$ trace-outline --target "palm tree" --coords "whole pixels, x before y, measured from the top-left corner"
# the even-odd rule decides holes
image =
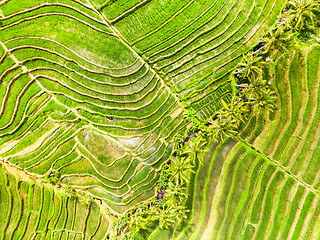
[[[269,30],[266,34],[260,41],[264,44],[263,48],[265,53],[267,53],[271,56],[277,53],[277,52],[289,54],[289,48],[291,47],[293,39],[294,34],[290,31],[284,31],[284,26],[280,26],[275,29],[273,29]]]
[[[265,87],[267,86],[267,81],[262,78],[262,76],[259,77],[255,79],[251,83],[254,87],[255,88],[260,89],[258,88]]]
[[[188,210],[187,210],[185,206],[184,206],[173,204],[169,201],[165,205],[161,207],[156,210],[154,218],[155,220],[159,220],[159,228],[162,229],[166,229],[174,223],[178,223],[184,218],[186,218],[186,213],[190,211]]]
[[[168,199],[173,200],[177,200],[178,203],[180,203],[185,199],[187,198],[186,192],[186,188],[182,187],[181,185],[177,185],[171,182],[169,182],[168,188],[166,190],[166,194]]]
[[[273,111],[275,109],[276,97],[275,92],[270,89],[266,81],[262,77],[258,77],[256,81],[245,86],[243,92],[242,90],[243,95],[248,101],[247,103],[253,106],[254,111],[259,115],[259,114],[263,114],[269,111]]]
[[[198,120],[197,118],[197,114],[196,116],[197,112],[193,109],[189,108],[185,113],[184,112],[186,120],[192,122],[192,121],[196,121]]]
[[[165,205],[158,208],[156,210],[154,217],[155,220],[159,220],[159,228],[162,229],[166,229],[174,223],[176,222],[175,206],[172,204],[168,205]]]
[[[267,88],[261,88],[257,93],[255,102],[254,100],[253,102],[253,106],[257,114],[263,114],[269,111],[274,111],[276,102],[276,97],[275,92]]]
[[[212,140],[216,141],[223,140],[226,136],[231,137],[232,137],[237,133],[236,128],[237,130],[237,125],[235,120],[230,118],[226,118],[221,115],[218,115],[217,119],[212,121],[211,119],[209,122],[212,125],[209,125],[207,130],[207,134],[211,139]]]
[[[267,83],[265,79],[264,81],[262,77],[258,77],[251,83],[244,86],[243,95],[250,101],[256,100],[256,96],[260,94],[261,90],[261,89],[265,89],[267,87]]]
[[[130,219],[128,223],[129,224],[130,232],[132,232],[133,237],[136,233],[138,233],[140,229],[144,229],[148,228],[146,227],[148,223],[148,219],[143,217],[139,214],[136,212],[130,216]]]
[[[173,161],[172,162],[169,168],[169,170],[172,175],[171,180],[175,181],[176,185],[182,185],[186,183],[189,183],[189,175],[190,173],[194,173],[193,168],[193,166],[191,162],[192,161],[191,158],[188,158],[180,155],[171,160]]]
[[[314,0],[293,0],[288,3],[290,8],[289,13],[288,12],[289,16],[288,22],[290,26],[294,29],[298,31],[301,31],[304,26],[305,26],[306,22],[310,22],[314,28],[316,21],[316,17],[315,13],[320,11],[320,3]]]
[[[195,139],[194,137],[190,142],[190,145],[185,148],[182,155],[183,155],[187,154],[189,158],[191,158],[193,164],[196,164],[197,160],[202,166],[203,164],[203,155],[205,151],[202,149],[207,142],[204,138],[198,135]]]
[[[177,224],[181,222],[183,219],[187,218],[187,213],[191,211],[187,209],[186,206],[178,205],[176,207],[175,205],[175,210],[174,212]]]
[[[117,217],[119,218],[114,218],[112,223],[111,230],[112,230],[110,234],[111,239],[120,240],[126,240],[131,238],[132,237],[132,233],[128,224],[129,220],[130,222],[130,217],[126,215],[122,216]]]
[[[229,118],[236,121],[236,124],[239,125],[241,121],[242,122],[245,122],[244,116],[248,113],[248,110],[246,104],[245,106],[245,102],[240,100],[237,96],[233,96],[232,100],[231,100],[230,104],[227,104],[222,98],[221,100],[223,107],[221,111],[217,112],[217,114],[218,114],[225,118]]]
[[[255,78],[261,75],[262,75],[262,57],[251,54],[250,54],[243,57],[243,61],[239,63],[240,70],[235,73],[240,75],[240,77],[247,78],[250,80],[251,78]]]

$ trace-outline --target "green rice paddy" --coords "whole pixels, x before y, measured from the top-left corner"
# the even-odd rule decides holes
[[[0,239],[106,239],[111,224],[106,212],[117,216],[133,209],[139,204],[154,199],[161,169],[173,153],[173,145],[175,137],[185,134],[190,124],[183,114],[192,109],[201,120],[207,121],[222,107],[221,98],[229,103],[235,90],[231,76],[243,55],[254,48],[258,41],[277,21],[286,4],[286,0],[140,0],[0,0],[0,220]],[[281,56],[265,68],[278,98],[276,111],[265,116],[251,116],[235,139],[230,138],[213,144],[205,155],[203,165],[197,164],[187,186],[188,196],[185,204],[190,211],[186,219],[164,231],[155,223],[146,230],[142,230],[136,239],[186,239],[190,240],[227,239],[320,239],[320,142],[320,109],[319,105],[320,67],[320,45],[313,41],[293,50],[289,56]],[[69,195],[62,189],[74,189],[91,197],[95,201],[83,205],[81,198]],[[52,176],[58,177],[61,188],[45,182]]]

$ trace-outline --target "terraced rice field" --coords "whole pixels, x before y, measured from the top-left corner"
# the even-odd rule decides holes
[[[204,166],[199,165],[189,186],[189,193],[188,204],[192,210],[188,218],[185,222],[171,230],[163,231],[156,228],[150,235],[149,239],[158,239],[159,234],[164,235],[163,239],[297,239],[320,239],[320,185],[319,153],[320,149],[319,136],[319,119],[320,49],[320,45],[316,44],[307,48],[302,52],[295,51],[290,58],[284,57],[278,60],[270,69],[270,74],[275,76],[273,80],[279,95],[279,105],[276,114],[271,114],[267,120],[261,118],[257,120],[252,118],[237,140],[230,139],[213,145],[205,158],[207,159]]]
[[[274,23],[284,1],[202,1],[165,1],[160,4],[156,1],[117,1],[113,3],[70,1],[25,1],[19,5],[17,0],[10,0],[1,4],[1,73],[1,102],[0,155],[3,160],[13,163],[33,174],[44,176],[54,169],[62,173],[62,183],[84,189],[107,202],[115,212],[121,212],[154,195],[154,186],[158,178],[157,171],[171,153],[171,143],[177,132],[183,132],[188,123],[183,118],[183,102],[189,103],[202,118],[208,118],[220,105],[219,98],[229,99],[232,91],[228,77],[223,77],[233,69],[240,55],[245,52],[262,33],[259,29]]]
[[[14,1],[10,1],[1,7],[4,18],[2,22],[1,35],[2,54],[1,77],[2,81],[1,88],[1,158],[17,165],[31,173],[43,176],[54,170],[60,171],[63,183],[85,189],[105,201],[117,212],[121,212],[141,201],[154,196],[153,188],[158,178],[156,173],[163,161],[171,152],[171,141],[178,131],[183,131],[186,125],[182,117],[182,108],[177,98],[164,83],[162,79],[122,40],[103,17],[91,5],[75,1],[60,3],[37,2],[33,1],[26,1],[21,5]]]
[[[0,210],[1,214],[0,225],[0,238],[3,239],[104,239],[108,226],[108,222],[100,212],[98,205],[93,203],[88,207],[80,203],[76,198],[59,196],[52,190],[36,184],[24,181],[26,179],[17,178],[9,171],[0,166],[0,189],[1,195]]]
[[[45,178],[54,173],[59,173],[62,186],[83,190],[104,203],[112,214],[121,214],[154,197],[161,167],[172,154],[173,141],[178,134],[184,134],[190,124],[183,115],[188,110],[194,110],[202,120],[207,120],[222,107],[220,99],[229,102],[235,91],[230,73],[234,71],[242,56],[256,45],[257,41],[276,22],[286,0],[162,0],[23,0],[2,0],[0,6],[0,159],[5,165],[12,165],[36,178]],[[185,221],[167,230],[153,229],[141,233],[140,239],[320,239],[320,207],[319,198],[320,176],[319,164],[320,148],[319,144],[320,116],[318,107],[320,76],[320,45],[312,45],[301,52],[295,51],[290,58],[283,57],[271,66],[269,72],[279,100],[277,111],[267,119],[252,117],[237,139],[231,139],[212,145],[205,158],[204,166],[198,165],[188,188],[189,197],[186,204],[191,211]],[[79,203],[79,199],[57,194],[51,189],[21,179],[0,167],[0,211],[4,217],[0,219],[0,239],[105,239],[109,224],[96,203],[86,206]]]

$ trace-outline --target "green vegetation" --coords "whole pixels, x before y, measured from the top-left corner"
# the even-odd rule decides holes
[[[316,1],[312,0],[297,0],[293,1],[290,1],[288,5],[289,5],[290,9],[288,13],[288,24],[294,29],[300,31],[304,28],[315,28],[316,26],[317,19],[316,15],[319,11],[320,3]]]
[[[83,237],[102,239],[106,236],[106,230],[109,224],[107,220],[100,211],[98,204],[94,202],[89,205],[84,205],[76,198],[67,195],[58,189],[54,189],[42,184],[31,182],[23,178],[16,177],[12,167],[8,169],[1,165],[0,168],[0,181],[1,201],[0,208],[1,212],[0,233],[1,239],[5,239],[9,238],[16,239],[29,239],[33,238],[48,239],[54,239],[63,238],[72,239],[85,238]]]
[[[0,238],[7,239],[189,239],[320,239],[319,191],[320,183],[319,158],[320,154],[319,135],[320,32],[319,28],[320,4],[318,0],[259,0],[255,1],[199,0],[157,0],[63,0],[0,0],[0,208],[4,217],[0,219]]]

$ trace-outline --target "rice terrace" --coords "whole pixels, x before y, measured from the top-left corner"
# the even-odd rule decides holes
[[[263,240],[320,240],[320,0],[0,0],[0,239],[11,240],[39,239],[104,240]]]

